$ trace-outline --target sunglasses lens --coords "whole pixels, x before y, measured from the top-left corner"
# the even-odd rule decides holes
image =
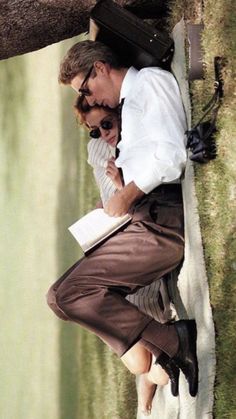
[[[89,134],[91,138],[96,138],[96,139],[100,137],[101,135],[99,128],[91,130]]]
[[[108,121],[102,121],[101,124],[101,128],[105,130],[109,130],[112,129],[113,126],[112,121],[106,120]]]
[[[104,130],[108,130],[112,129],[113,125],[112,121],[108,120],[106,120],[101,122],[100,127]],[[91,130],[89,134],[91,138],[97,138],[101,137],[101,133],[99,128],[98,128]]]
[[[91,94],[89,90],[89,89],[84,88],[80,88],[79,91],[80,95],[83,96],[90,96]]]

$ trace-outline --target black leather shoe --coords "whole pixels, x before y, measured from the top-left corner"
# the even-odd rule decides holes
[[[174,323],[179,339],[179,348],[177,354],[172,359],[175,363],[183,372],[188,382],[189,386],[189,392],[192,397],[195,397],[198,391],[198,364],[196,348],[197,332],[196,324],[195,320],[181,320]]]
[[[167,373],[170,378],[171,384],[171,391],[173,396],[178,396],[179,392],[179,376],[180,372],[179,369],[175,363],[169,356],[164,353],[162,353],[159,358],[155,361],[155,364],[160,364],[161,366]]]

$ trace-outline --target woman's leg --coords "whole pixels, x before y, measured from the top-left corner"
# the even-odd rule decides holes
[[[150,369],[152,356],[150,352],[143,346],[138,342],[129,349],[120,359],[129,370],[132,374],[139,375],[139,374],[148,373]]]
[[[143,414],[148,415],[151,413],[152,406],[152,402],[157,386],[158,385],[162,386],[167,384],[169,380],[169,377],[159,364],[154,364],[152,354],[147,350],[139,343],[136,343],[133,347],[124,354],[120,359],[129,370],[132,374],[139,375],[137,390],[138,400],[138,404],[139,408]]]
[[[147,375],[147,379],[152,383],[154,383],[160,386],[163,386],[169,383],[169,377],[165,370],[159,365],[161,364],[154,364],[154,358],[150,369]]]
[[[153,358],[152,354],[142,345],[138,342],[129,349],[120,359],[129,370],[133,374],[138,375],[143,374],[147,374],[147,379],[152,383],[162,386],[168,384],[169,378],[167,374],[159,364],[155,364]]]

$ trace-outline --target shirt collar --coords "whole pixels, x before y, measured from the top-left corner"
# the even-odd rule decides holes
[[[128,69],[128,70],[123,80],[121,87],[119,102],[121,102],[122,99],[126,97],[133,86],[135,80],[138,73],[138,70],[132,66]]]

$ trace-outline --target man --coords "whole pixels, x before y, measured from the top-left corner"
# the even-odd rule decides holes
[[[157,361],[170,375],[172,395],[178,395],[179,368],[183,371],[189,384],[189,391],[192,396],[197,395],[198,383],[198,369],[196,353],[196,326],[193,320],[183,320],[170,324],[161,324],[140,311],[126,300],[125,296],[148,284],[174,269],[182,261],[184,244],[183,233],[183,214],[180,178],[185,167],[186,157],[184,134],[186,128],[184,111],[177,83],[172,74],[158,68],[148,68],[138,71],[132,67],[128,69],[120,66],[117,58],[109,48],[99,42],[83,41],[73,46],[68,52],[61,65],[59,80],[85,96],[90,106],[97,104],[113,108],[122,103],[121,137],[116,165],[122,168],[125,187],[112,196],[104,208],[109,215],[117,216],[130,212],[133,217],[131,224],[122,231],[108,240],[97,249],[70,268],[49,290],[48,303],[58,316],[66,320],[74,321],[93,332],[110,346],[121,357],[138,342],[155,355]]]

